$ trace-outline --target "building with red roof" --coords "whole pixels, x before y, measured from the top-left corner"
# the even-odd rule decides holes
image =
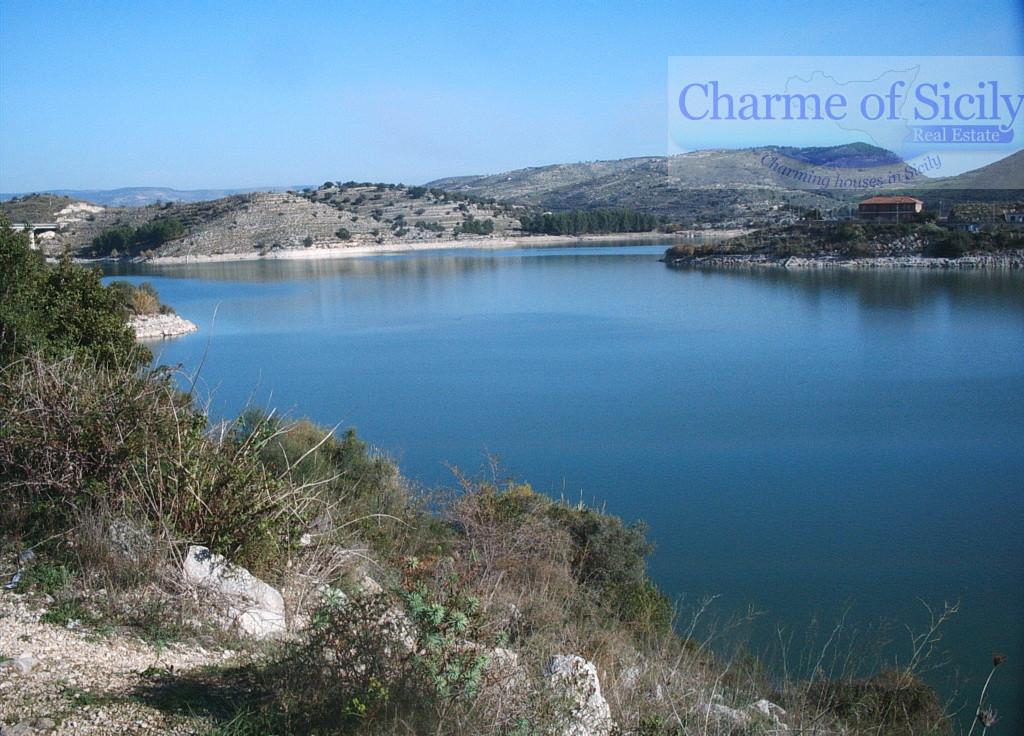
[[[914,220],[923,211],[924,205],[923,201],[914,197],[901,195],[897,196],[875,196],[858,203],[858,214],[861,219],[867,220],[897,222]]]

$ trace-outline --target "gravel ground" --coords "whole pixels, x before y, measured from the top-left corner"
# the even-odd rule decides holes
[[[127,634],[100,636],[85,630],[71,629],[40,622],[43,610],[30,605],[28,597],[0,590],[0,734],[22,736],[39,733],[88,735],[167,734],[202,734],[215,725],[203,717],[166,714],[132,696],[133,689],[153,682],[153,673],[186,673],[211,665],[227,665],[238,661],[239,655],[230,651],[210,651],[198,645],[172,644],[159,648]]]

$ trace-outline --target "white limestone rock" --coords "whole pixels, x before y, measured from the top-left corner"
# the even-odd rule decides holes
[[[748,706],[749,710],[758,712],[763,716],[777,722],[786,714],[785,710],[776,704],[766,699],[761,699]]]
[[[597,671],[594,664],[577,655],[556,655],[548,662],[545,672],[549,686],[568,703],[568,712],[556,732],[559,736],[609,736],[614,727],[608,703],[602,695]]]
[[[282,634],[286,631],[285,605],[281,593],[271,586],[256,577],[244,568],[233,564],[203,546],[190,546],[183,565],[183,574],[188,583],[224,599],[231,623],[244,633],[256,638],[265,638]]]
[[[175,314],[157,314],[153,315],[134,315],[129,320],[129,325],[135,332],[137,340],[150,340],[161,339],[183,335],[194,332],[199,328],[194,323]]]
[[[22,676],[27,676],[40,667],[41,662],[30,653],[24,651],[20,656],[0,662],[0,670],[7,670]]]
[[[711,703],[708,707],[710,714],[716,721],[740,728],[745,728],[754,723],[759,723],[770,727],[769,733],[784,733],[788,731],[788,727],[782,720],[786,713],[784,709],[766,699],[760,699],[741,709],[732,708],[719,702]]]

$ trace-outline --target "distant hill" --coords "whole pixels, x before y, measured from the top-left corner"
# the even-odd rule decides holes
[[[177,256],[227,254],[264,254],[283,249],[309,249],[354,246],[412,244],[456,238],[499,237],[517,232],[522,208],[486,202],[467,195],[446,193],[440,190],[399,185],[348,182],[326,185],[297,192],[260,192],[238,194],[202,202],[167,202],[139,207],[93,207],[97,211],[62,228],[45,242],[46,251],[58,252],[67,246],[82,256],[131,255]]]
[[[634,209],[682,226],[754,227],[795,222],[814,209],[825,215],[848,213],[852,204],[870,192],[860,189],[838,191],[809,187],[796,179],[793,172],[864,178],[902,164],[893,153],[861,142],[841,146],[804,148],[782,147],[698,151],[672,157],[645,157],[532,167],[491,175],[443,178],[424,187],[348,182],[290,191],[275,186],[256,192],[245,190],[177,190],[157,187],[66,191],[22,196],[0,203],[0,210],[15,222],[59,222],[62,228],[48,236],[48,248],[70,247],[85,253],[95,237],[112,228],[139,228],[158,220],[177,220],[185,235],[173,226],[174,239],[159,245],[159,254],[253,252],[281,248],[438,241],[461,234],[465,237],[519,235],[519,216],[527,212],[609,209]],[[954,203],[1024,201],[1024,187],[1008,190],[1024,176],[1024,152],[960,176],[921,181],[912,188],[879,187],[887,191],[914,194],[925,200],[927,208],[947,212]]]
[[[30,223],[55,223],[61,225],[62,229],[76,226],[80,223],[94,219],[106,210],[103,206],[65,196],[50,194],[32,194],[6,200],[0,203],[0,213],[9,219],[13,224]],[[53,237],[52,233],[47,237]]]
[[[1020,151],[991,164],[956,176],[937,178],[922,182],[916,186],[902,191],[922,199],[927,209],[940,211],[944,215],[950,213],[952,207],[958,206],[962,214],[971,208],[962,206],[977,203],[997,205],[1024,201],[1024,151]],[[993,212],[991,205],[985,212]]]
[[[63,233],[71,232],[81,227],[87,227],[107,211],[103,206],[55,194],[33,194],[10,199],[0,202],[0,214],[9,219],[11,223],[17,225],[25,223],[40,224],[58,224],[58,231],[51,230],[39,234],[36,241],[43,249],[55,253],[59,253],[63,242]]]
[[[818,189],[800,184],[784,173],[787,169],[865,179],[875,174],[886,180],[891,169],[900,167],[904,161],[891,151],[858,142],[832,147],[774,147],[704,150],[673,157],[648,157],[531,167],[493,175],[452,177],[429,182],[433,187],[558,211],[622,206],[649,212],[681,224],[758,225],[787,221],[803,210],[841,213],[853,202],[875,191],[901,191],[922,197],[929,208],[969,201],[998,201],[1020,199],[1024,184],[1024,153],[1018,153],[977,170],[952,177],[921,180],[912,187],[883,186],[870,190],[859,188],[843,191]],[[771,168],[764,164],[777,159],[779,167]]]
[[[899,165],[903,163],[903,159],[891,151],[861,142],[856,142],[848,144],[828,147],[779,147],[775,150],[793,159],[818,166],[823,166],[847,169],[869,169],[878,167]]]
[[[79,203],[80,200],[65,196],[53,194],[34,194],[11,198],[0,202],[0,213],[7,217],[12,223],[18,224],[27,222],[34,223],[48,223],[56,221],[58,213],[71,205]]]
[[[837,147],[805,148],[768,147],[747,149],[721,149],[698,151],[672,157],[647,157],[534,167],[490,175],[439,179],[428,184],[443,189],[554,210],[589,209],[612,207],[633,208],[685,224],[709,223],[739,225],[778,220],[780,209],[819,209],[825,211],[843,207],[855,193],[829,191],[800,184],[766,163],[777,159],[781,167],[813,171],[841,167],[844,175],[867,177],[879,169],[903,163],[894,153],[867,144],[855,143]]]
[[[1007,157],[980,168],[952,177],[936,178],[926,183],[923,188],[932,189],[948,189],[952,190],[969,189],[1001,189],[1024,190],[1024,149]]]
[[[179,190],[171,188],[155,187],[129,187],[107,190],[49,190],[40,194],[61,196],[111,207],[140,207],[165,202],[196,202],[213,200],[237,194],[256,192],[281,192],[293,189],[302,189],[302,186],[284,187],[284,186],[271,187],[224,189]],[[13,194],[0,194],[0,202],[19,196]]]

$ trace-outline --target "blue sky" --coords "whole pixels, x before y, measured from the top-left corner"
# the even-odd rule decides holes
[[[962,0],[874,4],[863,2],[705,2],[481,3],[209,2],[48,2],[44,0],[0,0],[0,191],[154,185],[187,188],[280,185],[351,179],[415,183],[446,175],[488,173],[538,164],[658,154],[666,152],[666,73],[668,57],[676,55],[1024,55],[1024,1],[991,0],[980,6]]]

